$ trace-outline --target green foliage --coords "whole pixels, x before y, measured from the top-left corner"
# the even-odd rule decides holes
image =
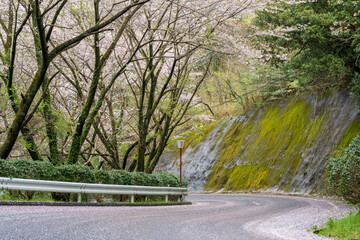
[[[93,183],[96,181],[94,172],[89,168],[84,166],[74,165],[64,165],[62,166],[56,167],[60,173],[62,175],[59,177],[59,181],[72,182]]]
[[[23,160],[19,160],[17,161],[12,162],[13,167],[16,169],[16,178],[31,179],[52,180],[56,180],[60,177],[60,173],[51,163],[39,161]]]
[[[359,239],[360,237],[360,216],[359,212],[358,214],[351,213],[351,214],[346,217],[346,218],[338,220],[334,220],[330,218],[323,229],[320,230],[318,234],[322,236],[329,237],[337,239],[342,239],[346,240],[355,239]]]
[[[360,107],[360,74],[355,74],[355,78],[354,76],[351,87],[352,96],[357,99],[358,104]]]
[[[188,186],[188,181],[184,178],[182,178],[182,187],[187,188]],[[179,179],[179,178],[178,177],[178,179]]]
[[[95,169],[94,173],[96,181],[96,183],[109,184],[114,184],[114,180],[112,175],[111,172],[108,171],[96,170]]]
[[[110,174],[113,179],[113,184],[124,185],[134,185],[134,180],[131,173],[127,171],[123,170],[112,170],[108,172],[110,173]]]
[[[164,185],[164,186],[177,187],[179,186],[179,184],[176,178],[175,179],[173,175],[171,175],[167,174],[163,172],[161,172],[157,174],[161,179]]]
[[[266,61],[280,69],[285,73],[287,82],[298,81],[300,89],[307,88],[316,89],[326,91],[331,88],[347,86],[356,73],[360,74],[360,68],[358,57],[360,50],[359,20],[360,6],[356,1],[350,0],[336,1],[338,0],[331,0],[307,1],[295,0],[291,2],[274,0],[269,2],[267,8],[257,12],[257,16],[254,22],[256,28],[257,36],[254,44],[257,48],[262,50]],[[355,86],[359,84],[359,81],[354,81]],[[359,97],[359,92],[353,91]]]
[[[137,172],[132,175],[134,179],[135,185],[148,186],[163,186],[163,182],[160,176],[153,174],[155,175],[148,174],[141,172]]]
[[[2,194],[0,194],[0,201],[22,201],[25,199],[23,194],[19,191],[4,190]],[[54,201],[51,196],[51,193],[41,192],[36,192],[38,193],[34,193],[31,199],[27,199],[28,201],[41,202],[52,202]]]
[[[162,183],[163,186],[176,187],[180,187],[180,181],[179,177],[172,174],[169,174],[164,172],[160,172],[160,173],[155,174],[161,179]],[[183,177],[182,182],[182,187],[187,187],[188,185],[188,183]]]
[[[0,176],[3,177],[13,178],[17,176],[17,170],[9,161],[0,159]]]
[[[345,199],[354,203],[360,203],[360,135],[353,140],[347,148],[343,151],[343,155],[337,158],[334,158],[329,161],[328,168],[329,175],[327,180],[328,182],[329,190],[341,196]]]
[[[11,177],[42,180],[49,180],[71,182],[94,183],[126,185],[157,186],[180,187],[180,182],[179,177],[163,172],[156,174],[148,174],[141,172],[137,172],[131,173],[124,170],[113,170],[109,171],[99,170],[92,170],[88,167],[76,165],[71,165],[53,166],[52,164],[45,162],[24,160],[14,161],[0,160],[0,177]],[[185,188],[188,184],[187,181],[183,178],[183,185]]]
[[[149,177],[147,177],[148,181],[148,185],[151,186],[164,186],[164,184],[160,176],[156,174],[150,174],[146,175]]]
[[[146,173],[142,172],[136,172],[131,175],[135,178],[134,179],[135,185],[146,186],[149,184],[148,178]]]

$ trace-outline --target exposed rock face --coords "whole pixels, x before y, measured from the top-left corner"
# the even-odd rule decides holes
[[[307,193],[322,191],[324,186],[324,176],[328,159],[347,146],[354,137],[360,133],[360,125],[359,110],[354,100],[346,93],[339,93],[327,97],[305,96],[281,104],[277,104],[252,112],[246,116],[234,117],[229,120],[214,124],[194,133],[186,139],[185,151],[183,155],[183,175],[189,182],[189,191],[195,192],[224,190],[229,191],[254,190],[268,190]],[[156,170],[159,171],[163,170],[179,174],[179,164],[178,149],[174,143],[163,156]]]

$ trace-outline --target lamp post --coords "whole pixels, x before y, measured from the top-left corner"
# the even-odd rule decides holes
[[[179,150],[180,150],[180,187],[182,187],[182,149],[184,146],[184,142],[186,141],[182,140],[178,140],[177,142]]]

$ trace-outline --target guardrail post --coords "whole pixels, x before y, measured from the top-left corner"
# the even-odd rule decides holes
[[[23,190],[37,192],[37,191],[44,192],[63,192],[72,193],[73,198],[72,199],[73,201],[82,202],[82,194],[115,194],[126,195],[130,197],[129,199],[131,203],[135,203],[135,195],[142,196],[146,196],[147,201],[150,198],[147,196],[165,196],[165,200],[167,203],[170,199],[168,198],[173,195],[176,196],[187,195],[187,192],[185,188],[156,187],[144,186],[135,186],[113,185],[102,184],[80,183],[62,182],[54,181],[34,180],[28,179],[8,178],[0,177],[0,196],[4,190]],[[76,194],[78,194],[76,198]]]

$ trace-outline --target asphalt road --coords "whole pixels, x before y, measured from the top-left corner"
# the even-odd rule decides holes
[[[250,195],[192,195],[187,198],[194,205],[184,206],[150,207],[76,207],[22,206],[0,206],[0,239],[101,239],[137,239],[171,240],[184,239],[188,240],[235,239],[257,240],[262,239],[316,239],[318,238],[305,230],[316,223],[324,222],[327,218],[350,210],[345,206],[324,201],[302,198]]]

